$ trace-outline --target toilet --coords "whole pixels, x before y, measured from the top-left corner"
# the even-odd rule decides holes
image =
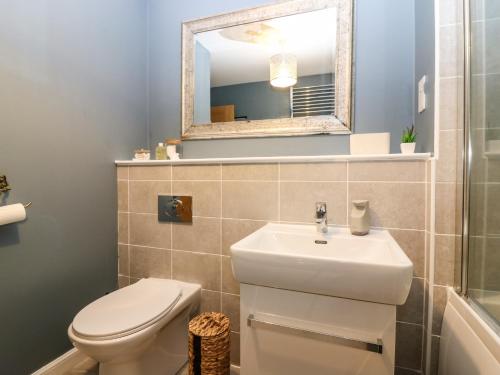
[[[188,335],[188,321],[198,311],[201,295],[201,285],[165,279],[147,278],[102,297],[83,308],[75,317],[68,329],[68,335],[74,346],[88,356],[99,362],[99,375],[175,375],[187,361]]]

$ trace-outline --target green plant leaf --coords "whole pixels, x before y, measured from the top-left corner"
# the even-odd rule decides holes
[[[416,140],[416,134],[414,125],[412,125],[410,129],[410,127],[405,128],[402,135],[401,140],[402,143],[414,143]]]

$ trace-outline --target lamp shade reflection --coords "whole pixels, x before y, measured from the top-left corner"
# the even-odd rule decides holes
[[[295,55],[287,53],[282,53],[274,55],[270,58],[270,82],[272,86],[280,88],[284,88],[294,86],[297,82],[297,59]]]

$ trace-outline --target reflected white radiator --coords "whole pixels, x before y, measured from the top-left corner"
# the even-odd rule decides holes
[[[292,87],[290,90],[291,117],[316,116],[319,115],[333,115],[335,112],[335,84],[330,84],[302,87]]]

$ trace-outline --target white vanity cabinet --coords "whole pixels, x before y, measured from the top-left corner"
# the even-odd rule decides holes
[[[404,304],[411,286],[413,265],[401,248],[387,231],[373,230],[366,236],[353,236],[347,228],[328,227],[328,233],[318,232],[315,226],[269,223],[231,246],[232,266],[235,277],[240,283],[241,335],[241,375],[389,375],[394,373],[396,313],[396,306]]]
[[[347,299],[245,284],[241,284],[241,375],[333,375],[388,375],[394,373],[396,306]]]

